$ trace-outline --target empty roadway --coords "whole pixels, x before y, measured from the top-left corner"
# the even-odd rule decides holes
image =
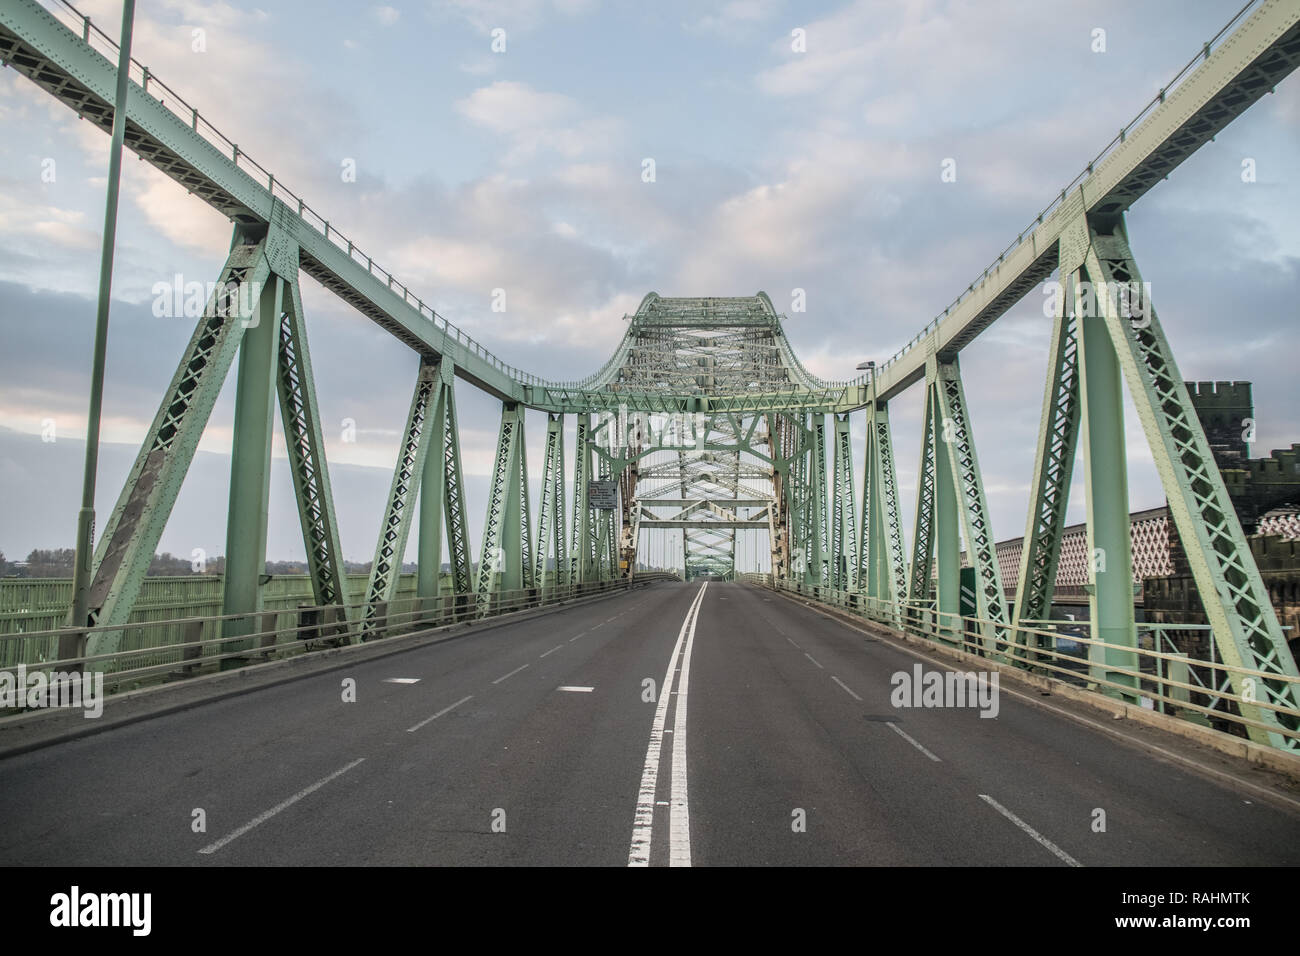
[[[694,865],[841,864],[872,865],[1150,865],[1293,864],[1300,861],[1300,815],[1027,701],[1003,685],[997,718],[981,718],[975,708],[894,708],[890,676],[914,668],[916,656],[776,594],[744,584],[663,584],[230,698],[0,760],[0,864],[343,865],[627,865],[642,782],[655,784],[649,863],[668,864],[671,850]],[[679,671],[689,676],[684,744],[677,712]],[[691,839],[673,841],[669,824],[675,799]],[[355,680],[355,702],[344,701],[344,679]],[[684,624],[699,597],[693,640]],[[650,745],[655,726],[663,729],[657,755]],[[1098,809],[1105,812],[1105,832],[1094,831]],[[202,810],[206,828],[195,833],[195,810]],[[686,774],[673,762],[685,746]]]

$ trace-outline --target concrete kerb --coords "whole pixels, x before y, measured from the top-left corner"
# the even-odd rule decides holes
[[[1108,715],[1113,719],[1129,720],[1191,740],[1227,755],[1281,774],[1293,783],[1300,784],[1300,756],[1288,753],[1182,720],[1174,716],[1136,706],[1080,688],[1053,677],[1028,673],[1014,666],[1000,663],[958,648],[945,646],[918,636],[898,631],[873,621],[846,613],[843,609],[807,598],[801,595],[765,585],[759,585],[790,600],[835,617],[839,621],[869,634],[922,649],[928,655],[947,658],[985,670],[997,670],[1000,679],[1009,678],[1012,682],[1045,694],[1071,700]]]
[[[495,616],[481,621],[458,622],[376,641],[321,649],[285,658],[105,697],[104,713],[99,719],[87,719],[81,710],[35,710],[0,719],[0,760],[62,742],[94,735],[141,721],[198,707],[204,704],[335,671],[364,662],[433,645],[607,599],[664,582],[649,582],[548,605]],[[117,712],[110,718],[110,709]]]

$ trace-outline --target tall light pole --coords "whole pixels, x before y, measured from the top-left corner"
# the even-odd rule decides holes
[[[93,356],[81,505],[78,515],[72,607],[70,624],[76,630],[60,638],[59,655],[61,659],[83,656],[84,630],[88,623],[89,597],[94,541],[94,505],[108,321],[110,302],[122,150],[125,132],[134,0],[124,0],[113,121]],[[83,670],[79,662],[73,669]]]

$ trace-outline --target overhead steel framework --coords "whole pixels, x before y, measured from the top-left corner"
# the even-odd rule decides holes
[[[899,624],[905,607],[960,614],[962,572],[967,569],[979,647],[1000,658],[1026,641],[1024,626],[1049,614],[1076,450],[1084,456],[1092,628],[1104,647],[1089,661],[1093,674],[1124,697],[1136,649],[1122,402],[1125,388],[1135,404],[1224,664],[1265,675],[1258,694],[1232,680],[1256,741],[1295,748],[1297,670],[1154,308],[1123,293],[1143,288],[1124,220],[1130,204],[1300,65],[1300,6],[1292,0],[1263,0],[1248,5],[962,295],[891,358],[853,382],[826,382],[802,367],[769,297],[675,298],[646,295],[610,360],[585,380],[553,381],[513,368],[438,315],[138,63],[131,67],[125,145],[233,220],[234,238],[217,287],[180,361],[95,552],[89,618],[71,627],[126,622],[222,384],[238,362],[223,612],[236,615],[257,611],[265,551],[271,435],[278,398],[316,604],[334,607],[340,640],[365,640],[393,597],[413,525],[418,539],[418,595],[437,600],[444,552],[464,616],[488,613],[497,595],[633,575],[642,536],[679,532],[685,574],[735,575],[738,531],[766,532],[771,572],[779,578],[874,599]],[[418,371],[364,599],[350,611],[340,571],[341,552],[299,288],[303,271],[411,348]],[[1027,293],[1046,280],[1059,288],[1019,577],[1010,600],[997,560],[958,353]],[[100,128],[112,127],[115,74],[112,42],[78,13],[66,23],[34,0],[7,0],[0,8],[0,59]],[[457,379],[500,400],[501,412],[479,555],[471,556],[455,397]],[[913,384],[925,389],[920,468],[910,547],[903,533],[888,403]],[[540,501],[530,502],[525,430],[527,420],[546,423]],[[231,622],[224,636],[237,651],[248,624]],[[565,454],[565,416],[574,416],[575,448]],[[866,427],[861,460],[853,450],[855,420]],[[89,653],[110,653],[115,637],[102,637]]]

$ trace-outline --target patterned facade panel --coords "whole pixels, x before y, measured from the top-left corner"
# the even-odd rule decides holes
[[[1135,580],[1172,574],[1167,509],[1160,508],[1131,515],[1131,537]],[[1064,528],[1056,580],[1056,588],[1077,588],[1089,583],[1090,560],[1087,547],[1086,526],[1080,524]],[[1014,590],[1018,578],[1023,539],[1017,538],[997,544],[997,555],[1005,590]],[[1293,515],[1296,529],[1300,532],[1300,516]]]

